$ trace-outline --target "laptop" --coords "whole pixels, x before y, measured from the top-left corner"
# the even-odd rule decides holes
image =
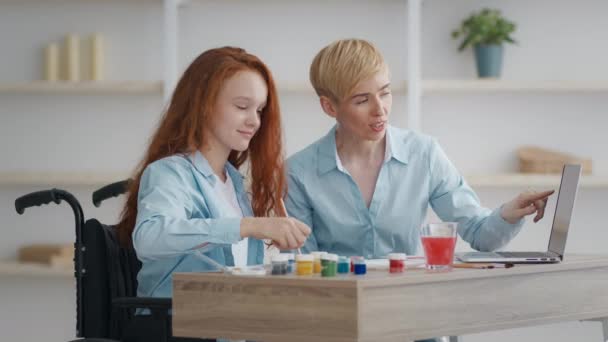
[[[563,260],[567,236],[571,220],[575,202],[582,168],[581,165],[568,164],[563,167],[561,182],[557,198],[556,208],[547,252],[476,252],[456,253],[456,257],[461,261],[466,262],[503,263],[556,263]]]

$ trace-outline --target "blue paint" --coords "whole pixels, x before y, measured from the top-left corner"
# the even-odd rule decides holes
[[[287,266],[287,272],[289,273],[293,273],[295,270],[295,260],[292,260],[290,259]]]
[[[348,261],[338,262],[338,267],[337,272],[342,274],[349,273],[350,271],[350,265]]]
[[[364,263],[355,263],[354,266],[354,274],[357,275],[362,275],[366,274],[366,264]]]

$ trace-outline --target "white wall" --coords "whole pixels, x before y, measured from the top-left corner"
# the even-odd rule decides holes
[[[317,50],[334,39],[352,37],[368,38],[380,47],[391,66],[394,84],[406,79],[406,1],[314,1],[196,1],[181,10],[179,57],[181,69],[205,49],[226,45],[242,46],[266,61],[278,81],[307,82],[309,64]],[[500,94],[488,95],[426,95],[422,102],[422,130],[437,137],[463,174],[516,171],[515,149],[522,144],[536,144],[593,158],[596,174],[608,174],[608,158],[600,148],[607,145],[606,94]],[[603,18],[608,9],[608,2],[600,0],[538,0],[534,1],[428,0],[423,3],[422,35],[422,74],[425,79],[474,78],[472,52],[458,53],[449,33],[467,14],[484,6],[499,7],[518,24],[518,46],[507,46],[502,78],[518,80],[607,80],[608,70],[605,62],[608,46],[604,43],[608,24]],[[120,171],[132,168],[141,156],[164,105],[159,96],[57,96],[0,94],[0,170],[59,171],[89,170]],[[107,80],[157,80],[162,75],[162,16],[160,2],[132,1],[87,2],[59,1],[0,2],[0,39],[3,62],[0,66],[0,82],[35,80],[42,75],[42,48],[47,42],[58,40],[68,31],[86,35],[95,31],[104,33],[107,43]],[[0,293],[2,300],[0,328],[7,340],[28,341],[43,336],[51,340],[66,340],[74,326],[70,288],[65,282],[18,281],[0,278]],[[20,217],[14,212],[13,201],[18,196],[42,187],[4,186],[0,188],[0,215],[4,220],[3,236],[0,240],[0,259],[14,258],[19,245],[40,242],[70,242],[73,238],[73,218],[67,205],[33,208]],[[321,137],[333,123],[320,112],[313,94],[281,94],[288,155]],[[607,234],[601,213],[608,203],[605,189],[581,189],[567,251],[604,253]],[[598,324],[572,322],[547,326],[467,336],[464,341],[599,340]],[[554,203],[550,203],[545,220],[537,224],[527,223],[522,233],[508,246],[514,249],[546,249]],[[91,187],[66,187],[82,200],[86,217],[95,217],[105,222],[115,222],[122,202],[117,198],[96,209],[90,205]],[[478,193],[484,205],[494,208],[524,189],[481,189]],[[395,97],[392,123],[404,128],[407,116],[404,96]],[[36,305],[42,294],[52,308],[28,317],[13,312]],[[17,325],[12,322],[4,317],[17,317]]]
[[[42,278],[34,276],[16,277],[9,277],[0,275],[0,328],[2,341],[29,342],[37,341],[62,342],[74,340],[76,324],[74,285],[73,280],[68,278]]]

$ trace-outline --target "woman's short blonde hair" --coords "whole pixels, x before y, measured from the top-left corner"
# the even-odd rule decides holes
[[[310,80],[318,96],[325,96],[338,103],[349,96],[358,83],[371,77],[387,68],[381,53],[374,45],[367,41],[360,39],[346,39],[336,41],[325,47],[315,56],[310,68]]]

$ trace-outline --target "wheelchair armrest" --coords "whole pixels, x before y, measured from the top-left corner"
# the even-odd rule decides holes
[[[136,309],[140,308],[143,309],[164,309],[169,310],[172,306],[172,298],[144,297],[119,297],[121,298],[116,298],[112,301],[112,305],[119,308]]]

